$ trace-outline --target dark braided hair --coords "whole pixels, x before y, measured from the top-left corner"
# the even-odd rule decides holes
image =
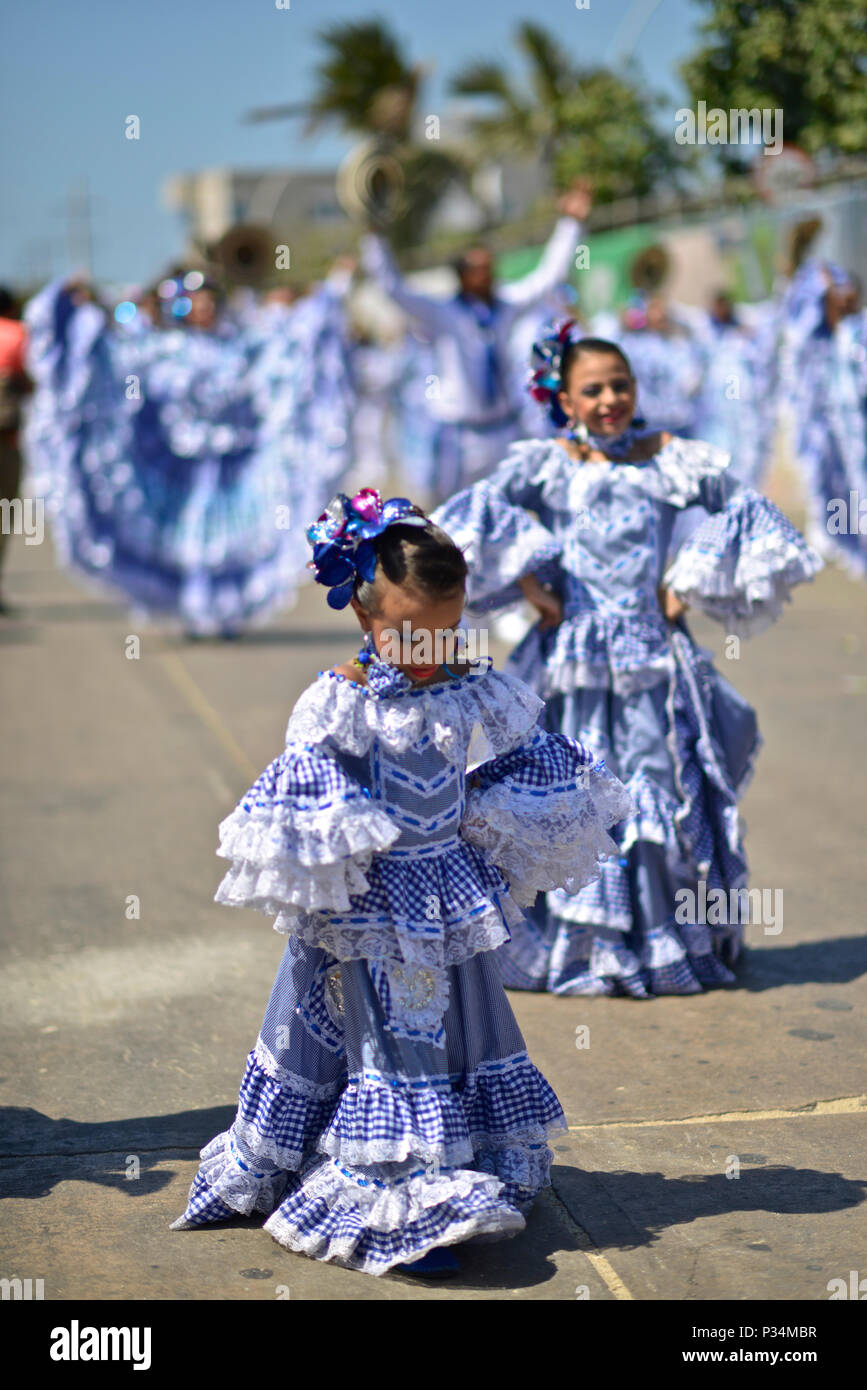
[[[448,598],[463,590],[469,572],[464,555],[447,533],[432,523],[424,527],[405,525],[395,522],[373,539],[377,559],[376,574],[373,581],[358,580],[354,595],[366,613],[375,612],[378,604],[377,580],[381,572],[392,583],[414,590],[422,596],[434,600]],[[421,508],[415,507],[412,514],[425,516]]]

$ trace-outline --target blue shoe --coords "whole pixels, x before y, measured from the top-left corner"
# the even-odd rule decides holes
[[[420,1259],[410,1263],[396,1266],[395,1271],[412,1277],[431,1278],[446,1278],[454,1276],[460,1272],[460,1266],[457,1258],[448,1247],[434,1248]]]

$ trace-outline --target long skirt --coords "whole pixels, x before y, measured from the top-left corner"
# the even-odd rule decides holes
[[[711,654],[696,646],[683,623],[671,631],[671,672],[654,683],[621,696],[606,688],[583,687],[547,699],[544,726],[576,738],[594,751],[625,784],[636,805],[636,813],[610,831],[621,853],[603,864],[600,877],[572,897],[558,891],[540,895],[522,924],[511,927],[511,940],[501,948],[505,986],[561,994],[616,994],[642,998],[663,994],[686,994],[736,982],[731,968],[739,954],[751,905],[747,893],[747,864],[737,803],[751,776],[760,739],[754,711],[712,665]]]
[[[265,1229],[287,1249],[377,1275],[418,1259],[434,1248],[469,1240],[507,1238],[523,1228],[530,1203],[548,1182],[552,1157],[546,1136],[566,1127],[562,1109],[551,1087],[530,1060],[503,988],[497,952],[483,952],[449,969],[449,1004],[444,1017],[445,1047],[414,1041],[391,1031],[388,1000],[376,989],[366,960],[339,963],[324,951],[290,938],[278,971],[260,1034],[248,1058],[234,1124],[204,1147],[186,1210],[172,1229],[187,1229],[242,1214],[266,1213]]]

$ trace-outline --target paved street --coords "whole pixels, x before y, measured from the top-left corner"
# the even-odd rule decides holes
[[[571,1128],[557,1143],[553,1181],[519,1238],[466,1249],[461,1281],[431,1287],[329,1267],[282,1250],[252,1219],[185,1234],[168,1228],[183,1209],[200,1147],[231,1121],[246,1055],[256,1035],[283,944],[262,915],[228,910],[211,901],[222,870],[215,853],[217,824],[280,748],[290,707],[318,669],[356,651],[352,616],[332,614],[313,589],[269,628],[235,643],[190,643],[131,624],[124,608],[56,571],[49,543],[30,546],[12,538],[7,595],[20,614],[0,622],[0,682],[4,727],[0,908],[4,925],[2,988],[2,1275],[44,1279],[45,1299],[274,1299],[281,1288],[293,1299],[412,1300],[488,1299],[591,1300],[828,1299],[828,1281],[867,1269],[867,931],[865,927],[865,778],[867,759],[867,587],[830,568],[800,591],[781,622],[718,666],[758,709],[765,745],[744,804],[753,885],[783,892],[784,920],[778,935],[753,925],[738,988],[652,1002],[511,994],[532,1057],[557,1090]],[[696,620],[695,635],[722,654],[724,634]],[[142,637],[138,660],[125,655],[127,637]],[[575,1047],[578,1026],[589,1026],[589,1048]]]

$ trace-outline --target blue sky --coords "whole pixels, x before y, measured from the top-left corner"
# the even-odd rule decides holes
[[[650,86],[672,96],[672,110],[684,97],[676,67],[695,45],[703,8],[691,0],[592,0],[582,9],[572,0],[547,0],[542,8],[520,0],[293,0],[282,10],[272,0],[87,0],[74,6],[51,0],[21,0],[6,8],[0,26],[0,124],[4,136],[0,172],[5,197],[0,208],[0,282],[17,283],[37,275],[65,273],[73,268],[68,231],[69,197],[86,177],[92,205],[95,274],[106,281],[151,279],[180,249],[183,233],[177,215],[161,207],[160,186],[170,173],[216,166],[328,168],[336,164],[352,143],[336,132],[301,141],[299,121],[245,126],[240,116],[251,107],[303,99],[311,93],[320,49],[316,33],[330,23],[379,17],[391,23],[411,60],[430,65],[422,105],[427,113],[444,109],[448,77],[470,59],[495,58],[519,74],[522,65],[510,41],[518,22],[531,18],[560,36],[564,47],[577,61],[613,63],[631,47]],[[133,113],[141,119],[141,139],[124,139],[124,120]]]

